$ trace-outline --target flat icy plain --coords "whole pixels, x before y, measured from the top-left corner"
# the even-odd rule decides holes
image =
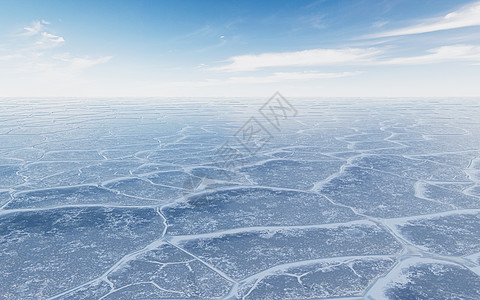
[[[442,100],[430,99],[288,99],[290,106],[270,102],[266,107],[272,109],[259,111],[267,99],[0,99],[0,299],[412,299],[480,299],[480,100],[470,99]]]

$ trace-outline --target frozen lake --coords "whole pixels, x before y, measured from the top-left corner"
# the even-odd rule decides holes
[[[287,99],[277,97],[266,104],[267,99],[36,99],[0,99],[0,299],[392,299],[480,299],[480,101],[471,99],[440,100],[430,99]]]

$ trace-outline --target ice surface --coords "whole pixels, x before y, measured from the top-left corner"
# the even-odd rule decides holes
[[[198,235],[193,237],[189,236],[182,236],[174,237],[172,242],[219,269],[235,279],[241,279],[279,264],[291,263],[297,260],[308,260],[329,257],[336,257],[360,255],[379,255],[396,254],[401,249],[401,245],[389,234],[376,226],[367,222],[353,223],[285,228],[271,227],[240,230],[233,230],[212,234]]]
[[[459,265],[426,259],[422,261],[418,259],[412,259],[401,263],[397,270],[387,276],[390,281],[384,285],[382,281],[377,288],[371,292],[370,299],[389,299],[393,300],[414,299],[438,299],[442,300],[453,299],[466,299],[471,300],[478,299],[480,292],[480,277],[470,270]]]
[[[377,155],[369,155],[361,157],[352,163],[358,166],[365,168],[373,169],[394,174],[402,177],[420,180],[435,181],[449,181],[453,182],[458,181],[465,181],[469,179],[461,167],[456,167],[433,162],[425,159],[411,159],[401,156],[391,155],[393,156]]]
[[[438,201],[432,201],[423,197],[416,192],[416,180],[405,178],[391,174],[369,169],[361,168],[357,166],[351,166],[345,168],[341,174],[324,185],[320,192],[328,196],[338,203],[354,208],[360,213],[373,216],[387,218],[420,214],[443,211],[451,209],[451,205]]]
[[[178,197],[182,194],[181,190],[178,188],[160,185],[157,185],[151,182],[144,179],[136,178],[126,178],[109,182],[104,185],[104,187],[122,194],[125,195],[142,199],[165,201],[170,199],[174,199]]]
[[[97,281],[92,283],[91,283],[81,287],[74,291],[61,296],[60,298],[66,300],[70,300],[79,299],[83,300],[94,299],[98,299],[105,295],[109,293],[112,287],[105,281]]]
[[[14,194],[14,199],[7,204],[4,208],[11,209],[40,208],[53,208],[61,206],[95,205],[153,205],[157,203],[157,201],[152,201],[135,198],[120,194],[115,193],[109,190],[94,186],[74,186],[70,187],[67,187],[28,191],[21,192]]]
[[[183,235],[205,233],[237,228],[263,226],[279,226],[324,224],[349,221],[362,218],[354,213],[351,209],[333,204],[324,197],[313,193],[298,192],[259,188],[236,188],[227,190],[193,196],[184,201],[166,207],[162,210],[169,224],[168,233],[174,235]]]
[[[372,282],[377,277],[388,270],[393,264],[395,260],[385,257],[371,257],[365,256],[365,258],[356,258],[334,259],[323,261],[317,260],[277,267],[273,270],[269,272],[261,273],[257,276],[247,279],[238,291],[237,295],[245,299],[259,299],[272,300],[276,299],[321,298],[347,297],[350,296],[361,296],[363,292]]]
[[[344,162],[336,160],[332,160],[308,162],[303,162],[288,160],[271,160],[262,164],[244,168],[241,171],[245,173],[253,181],[259,185],[265,186],[280,187],[296,189],[311,189],[316,182],[326,179],[330,175],[338,170]]]
[[[24,178],[17,174],[17,173],[20,169],[20,168],[16,166],[4,165],[5,166],[0,166],[0,188],[7,188],[18,185],[24,182]]]
[[[395,225],[400,233],[408,240],[414,244],[430,252],[444,255],[457,256],[461,256],[479,252],[480,246],[480,211],[460,212],[462,211],[448,214],[433,215],[429,217],[413,218],[409,218],[406,220],[393,220],[389,222]]]
[[[159,172],[145,177],[149,181],[156,184],[175,187],[180,188],[185,188],[185,182],[195,181],[198,177],[192,175],[184,172],[178,171],[170,171],[168,172]]]
[[[148,282],[152,285],[154,290],[162,296],[167,296],[171,298],[200,298],[207,299],[220,297],[226,294],[232,286],[232,282],[228,281],[210,268],[190,255],[175,247],[167,243],[162,243],[155,249],[144,253],[138,256],[108,276],[108,280],[113,283],[114,289],[105,299],[131,299],[139,296],[134,294],[129,298],[126,289],[134,288],[145,292],[147,290],[143,287],[137,285]]]
[[[102,274],[125,255],[133,251],[138,250],[161,236],[163,229],[163,220],[154,209],[92,208],[85,207],[47,210],[34,210],[22,212],[5,212],[0,215],[0,261],[2,261],[2,272],[0,272],[2,296],[7,299],[12,298],[26,299],[36,297],[46,298],[55,294],[89,281]]]
[[[266,99],[0,99],[0,278],[0,299],[362,299],[480,299],[480,101],[473,99],[440,100],[434,99],[288,99],[298,111],[298,116],[280,118],[276,128],[258,112]],[[244,140],[253,132],[242,126],[253,117],[262,125],[262,136]]]
[[[0,192],[0,207],[2,207],[6,204],[11,200],[10,195],[8,192],[4,191],[2,192]]]

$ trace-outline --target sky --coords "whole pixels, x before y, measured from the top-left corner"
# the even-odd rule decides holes
[[[140,0],[136,1],[0,0],[0,97],[267,97],[277,91],[290,97],[480,97],[480,1],[450,0],[374,0],[218,1],[206,0],[198,1]]]

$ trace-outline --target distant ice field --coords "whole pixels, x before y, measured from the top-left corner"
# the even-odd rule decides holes
[[[0,299],[379,299],[480,299],[480,99],[315,99],[287,98],[277,95],[271,99],[179,99],[144,98],[140,99],[0,99]]]

